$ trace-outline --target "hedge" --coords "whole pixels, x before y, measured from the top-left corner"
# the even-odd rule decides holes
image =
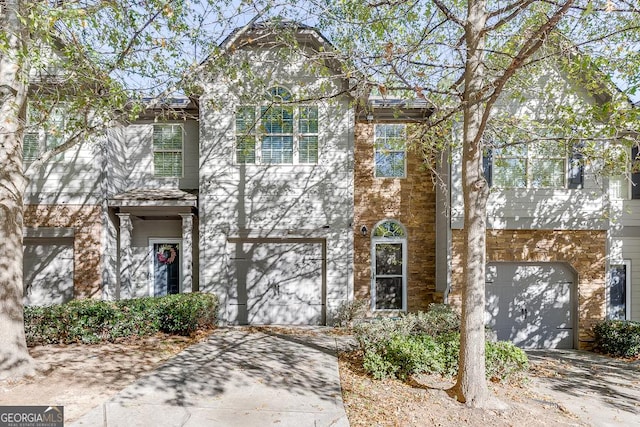
[[[633,357],[640,354],[640,322],[620,320],[606,320],[597,324],[594,328],[596,350],[617,357]]]
[[[182,335],[188,335],[201,328],[209,328],[216,324],[218,300],[214,294],[188,293],[154,298],[152,297],[116,301],[86,300],[76,300],[63,305],[41,306],[26,306],[24,311],[26,339],[29,346],[56,343],[96,343],[104,341],[111,342],[119,338],[134,336],[146,336],[161,332]]]
[[[450,307],[443,305],[432,305],[428,311],[423,313],[408,314],[398,319],[379,319],[375,321],[358,324],[354,329],[354,334],[363,352],[363,368],[377,380],[388,377],[404,379],[413,374],[428,373],[452,376],[457,374],[460,344],[459,317]],[[525,352],[508,342],[496,342],[486,341],[485,348],[487,377],[496,380],[520,379],[528,370],[529,362]]]

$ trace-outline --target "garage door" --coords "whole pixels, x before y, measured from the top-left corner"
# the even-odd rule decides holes
[[[320,241],[292,240],[246,240],[230,241],[231,252],[229,265],[231,285],[228,305],[230,321],[241,324],[270,324],[311,325],[322,324],[324,319],[323,283],[324,271],[324,243]]]
[[[497,263],[488,265],[487,269],[485,321],[497,335],[498,339],[512,342],[521,348],[573,348],[574,338],[574,290],[574,274],[568,266],[558,263],[520,264],[510,263]]]
[[[25,305],[38,305],[61,304],[73,299],[74,293],[73,283],[74,263],[73,238],[24,238],[24,278],[25,294],[24,301]]]

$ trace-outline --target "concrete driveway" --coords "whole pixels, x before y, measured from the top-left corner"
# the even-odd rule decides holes
[[[293,426],[349,426],[342,400],[337,360],[337,339],[324,334],[292,335],[275,333],[268,329],[254,330],[238,327],[219,329],[205,341],[187,349],[156,370],[131,385],[75,422],[70,426],[123,426],[256,426],[275,425],[280,427]]]
[[[589,352],[573,350],[527,350],[535,376],[532,380],[532,389],[546,400],[554,403],[574,414],[584,423],[594,426],[640,426],[640,361],[624,361]]]

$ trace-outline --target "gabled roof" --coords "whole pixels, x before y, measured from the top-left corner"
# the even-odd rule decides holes
[[[309,48],[319,53],[319,59],[324,60],[327,67],[337,73],[341,73],[341,64],[335,48],[325,36],[316,28],[294,21],[276,18],[268,20],[254,22],[245,26],[234,29],[220,45],[222,54],[229,54],[236,50],[247,47],[262,46],[273,46],[285,43],[288,35],[292,35],[298,45]]]
[[[234,48],[239,48],[258,43],[272,43],[278,40],[277,35],[277,31],[289,31],[295,34],[296,38],[299,43],[304,44],[316,49],[321,47],[325,50],[334,50],[333,45],[315,28],[295,21],[279,19],[273,19],[253,23],[247,27],[240,27],[233,30],[220,45],[223,50],[227,51]]]

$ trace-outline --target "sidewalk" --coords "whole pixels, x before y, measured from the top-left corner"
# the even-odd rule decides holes
[[[103,404],[94,409],[69,426],[106,426],[110,427],[151,426],[252,426],[276,425],[280,427],[295,426],[349,426],[342,400],[336,353],[336,338],[322,334],[293,336],[267,331],[251,332],[246,328],[220,328],[206,341],[192,346],[155,371],[137,381]]]
[[[582,421],[590,425],[599,427],[618,426],[640,426],[640,361],[627,361],[608,357],[590,352],[574,350],[528,350],[527,353],[533,367],[538,373],[533,379],[531,389],[540,395],[547,401],[554,403],[574,414]]]

